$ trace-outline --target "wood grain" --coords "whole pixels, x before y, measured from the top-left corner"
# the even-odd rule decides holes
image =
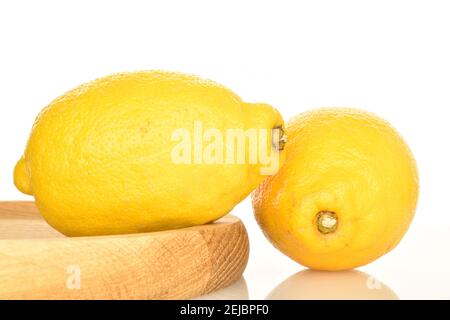
[[[248,237],[244,226],[238,218],[229,215],[212,224],[176,230],[129,235],[69,238],[65,237],[47,225],[32,202],[0,202],[0,299],[185,299],[203,295],[228,286],[240,278],[247,264],[249,252]]]

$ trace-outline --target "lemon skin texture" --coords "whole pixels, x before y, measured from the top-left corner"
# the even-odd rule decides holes
[[[286,146],[286,162],[278,173],[264,181],[253,194],[253,205],[256,218],[264,233],[275,246],[289,257],[303,265],[313,269],[330,271],[350,269],[364,265],[384,255],[397,245],[407,230],[414,216],[418,197],[418,174],[415,160],[406,143],[387,122],[368,112],[345,108],[326,108],[305,112],[287,123],[287,132],[289,142]]]
[[[174,163],[171,152],[179,141],[174,141],[171,134],[178,129],[187,129],[193,135],[194,121],[201,121],[204,129],[217,128],[225,135],[224,131],[229,128],[256,128],[269,129],[284,124],[279,112],[267,104],[256,104],[246,103],[228,89],[211,81],[185,74],[159,71],[143,71],[117,74],[92,81],[66,93],[52,102],[39,115],[33,127],[24,155],[17,165],[15,171],[15,185],[24,193],[33,195],[40,211],[51,226],[68,236],[104,235],[156,231],[204,224],[215,220],[226,214],[252,191],[266,177],[260,174],[260,164],[193,163]],[[284,152],[279,151],[282,162]]]

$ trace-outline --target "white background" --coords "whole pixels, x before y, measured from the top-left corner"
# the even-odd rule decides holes
[[[13,188],[12,169],[23,150],[34,119],[38,112],[55,97],[81,83],[113,72],[146,69],[163,69],[194,73],[224,84],[248,101],[270,103],[281,111],[286,119],[308,109],[321,106],[347,106],[367,109],[389,120],[404,136],[417,158],[421,181],[421,193],[417,215],[409,232],[402,243],[389,255],[362,269],[386,284],[401,298],[450,298],[450,204],[450,155],[448,139],[450,135],[450,1],[319,1],[110,1],[17,1],[0,1],[0,199],[28,199]],[[232,212],[244,220],[250,235],[252,254],[245,278],[250,298],[263,298],[284,279],[302,269],[271,247],[261,234],[253,219],[248,198]]]

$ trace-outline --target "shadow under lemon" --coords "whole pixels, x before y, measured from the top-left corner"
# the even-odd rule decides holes
[[[378,280],[363,272],[355,270],[336,272],[332,272],[308,270],[304,270],[291,276],[274,288],[265,299],[270,300],[370,300],[397,300],[399,299],[393,290]]]
[[[239,280],[227,287],[217,291],[208,294],[203,296],[197,297],[191,300],[248,300],[249,298],[248,288],[244,277],[241,277]]]

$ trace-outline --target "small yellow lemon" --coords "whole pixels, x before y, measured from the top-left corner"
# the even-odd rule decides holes
[[[207,223],[223,216],[245,197],[270,173],[271,159],[282,165],[284,151],[283,121],[278,111],[266,104],[245,103],[231,91],[213,82],[190,75],[158,71],[142,71],[108,76],[83,85],[54,100],[38,117],[35,123],[25,153],[15,168],[15,184],[22,192],[33,195],[40,211],[50,225],[68,236],[98,235],[142,232],[178,228]],[[270,131],[266,135],[260,134],[258,141],[248,142],[262,130]],[[266,146],[267,157],[260,157],[262,146]],[[239,133],[243,133],[246,140],[239,140]],[[254,144],[261,147],[255,151]]]
[[[287,126],[288,143],[286,147],[286,159],[284,165],[277,174],[266,179],[253,194],[253,202],[256,219],[266,235],[277,248],[294,260],[310,268],[321,270],[345,270],[364,265],[382,256],[397,245],[409,226],[415,212],[418,195],[418,175],[415,161],[407,145],[396,131],[387,122],[368,112],[344,108],[325,108],[304,113],[290,121]]]

